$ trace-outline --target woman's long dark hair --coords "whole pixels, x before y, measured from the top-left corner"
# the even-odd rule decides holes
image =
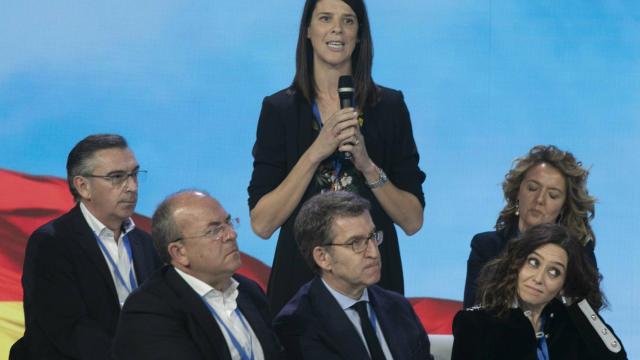
[[[509,242],[506,248],[500,256],[487,264],[481,271],[479,281],[478,302],[485,308],[498,316],[503,316],[508,312],[517,296],[517,289],[518,275],[528,256],[543,245],[550,244],[556,244],[566,251],[568,260],[565,282],[563,288],[563,296],[579,299],[586,298],[594,308],[599,309],[606,305],[606,300],[600,289],[600,274],[586,257],[586,253],[584,249],[565,226],[558,224],[540,224],[527,229],[522,235],[520,239]]]
[[[358,40],[351,57],[352,72],[355,86],[355,100],[358,109],[364,109],[365,105],[377,103],[377,89],[371,75],[373,56],[373,46],[366,7],[363,0],[343,0],[355,12],[358,22]],[[300,23],[296,54],[296,73],[290,89],[298,91],[310,104],[316,95],[316,86],[313,71],[313,47],[307,36],[312,14],[319,0],[306,0]]]

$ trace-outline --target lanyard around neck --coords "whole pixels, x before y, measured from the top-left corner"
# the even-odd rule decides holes
[[[376,334],[377,337],[377,316],[370,301],[366,300],[359,300],[366,302],[367,314],[375,334]],[[357,312],[354,307],[349,307],[353,310]]]
[[[99,236],[94,233],[96,240],[104,255],[107,259],[111,266],[118,280],[128,293],[130,293],[137,288],[137,282],[135,278],[134,273],[133,261],[132,252],[129,240],[127,235],[124,235],[122,241],[128,255],[130,265],[129,278],[129,283],[128,285],[121,273],[117,264],[111,256],[109,252]]]
[[[244,328],[249,339],[250,354],[248,356],[244,347],[240,343],[233,333],[226,324],[220,317],[212,306],[206,300],[204,296],[201,297],[203,301],[217,321],[222,325],[224,329],[227,333],[233,345],[239,353],[242,360],[253,360],[254,358],[252,339],[251,332],[241,314],[237,307],[234,312],[235,312]]]
[[[377,324],[377,319],[376,314],[373,308],[371,306],[370,316],[369,316],[373,329],[377,337],[377,328],[376,330]],[[370,307],[370,303],[368,302],[367,301],[368,308]]]
[[[545,318],[541,316],[541,326],[540,324],[541,331],[539,332],[543,333],[538,338],[538,334],[536,334],[537,340],[537,354],[538,360],[549,360],[549,356],[548,347],[546,340],[546,337],[544,333],[544,328]]]
[[[342,166],[341,156],[345,156],[338,152],[337,154],[334,154],[334,161],[333,159],[336,182],[338,178],[339,179]],[[314,99],[312,103],[312,110],[314,117],[314,119],[318,127],[318,129],[322,129],[323,125],[320,113],[317,104]]]

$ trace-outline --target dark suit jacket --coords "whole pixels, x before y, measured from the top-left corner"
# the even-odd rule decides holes
[[[475,303],[476,292],[477,286],[477,281],[482,267],[490,260],[498,256],[505,247],[510,236],[505,235],[503,231],[492,231],[476,234],[471,241],[471,251],[467,263],[467,272],[464,293],[464,299],[463,304],[465,308],[472,307]]]
[[[484,309],[473,308],[460,311],[454,319],[453,326],[454,342],[452,352],[452,360],[538,360],[536,352],[537,345],[533,327],[520,309],[512,309],[504,319],[495,317]],[[566,307],[555,299],[545,308],[544,312],[547,316],[544,328],[550,359],[575,360],[622,360],[628,358],[618,338],[618,349],[623,349],[617,353],[608,350],[605,344],[591,324],[592,320],[580,310],[576,304]],[[612,332],[609,326],[607,332]]]
[[[25,335],[12,347],[10,359],[106,359],[115,333],[120,307],[112,276],[94,234],[81,213],[79,206],[75,206],[71,211],[39,228],[31,235],[26,248],[22,282],[24,293]],[[138,282],[142,283],[153,271],[162,265],[153,245],[150,236],[141,230],[135,229],[127,234],[131,244],[134,268]]]
[[[482,268],[491,260],[497,257],[506,246],[507,242],[511,239],[515,237],[515,234],[507,234],[503,231],[492,231],[476,234],[471,241],[471,251],[467,263],[467,272],[464,293],[464,300],[463,304],[466,309],[476,304],[476,294],[478,277]],[[597,266],[594,250],[594,241],[589,241],[584,247],[587,256],[596,268]]]
[[[327,360],[332,359],[369,360],[367,350],[357,331],[341,307],[319,278],[317,277],[303,286],[278,315],[274,321],[274,327],[289,355],[293,359],[310,359]],[[431,359],[428,336],[408,301],[402,296],[374,285],[368,288],[370,302],[375,310],[378,321],[394,359]]]
[[[171,266],[165,266],[128,298],[124,305],[113,346],[114,359],[146,360],[179,359],[184,360],[201,359],[214,360],[219,359],[230,360],[231,356],[226,342],[218,324],[201,298],[182,278]],[[266,359],[282,359],[283,349],[271,327],[268,306],[266,296],[255,282],[239,275],[233,277],[239,282],[237,302],[238,307],[250,325],[260,342]]]

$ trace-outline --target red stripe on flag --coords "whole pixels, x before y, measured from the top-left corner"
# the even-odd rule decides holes
[[[65,180],[47,176],[33,176],[7,170],[0,169],[0,301],[22,301],[21,275],[26,243],[30,234],[38,227],[68,211],[74,204]],[[456,312],[462,308],[461,302],[457,301],[428,298],[411,298],[410,301],[428,333],[433,334],[451,334],[451,322]],[[255,258],[243,253],[241,253],[243,265],[237,272],[259,283],[262,288],[266,290],[270,268]],[[150,218],[136,214],[133,219],[140,228],[150,232]]]
[[[31,233],[40,226],[68,211],[75,204],[64,179],[46,176],[33,176],[7,170],[0,169],[0,242],[2,246],[0,253],[0,301],[22,301],[21,275],[26,243]],[[241,254],[243,265],[238,272],[258,282],[262,288],[266,289],[270,268],[258,260],[246,254]],[[151,229],[151,222],[149,217],[135,214],[133,218],[137,226],[147,231]]]

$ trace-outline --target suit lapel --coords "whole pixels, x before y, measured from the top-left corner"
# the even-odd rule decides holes
[[[368,353],[365,346],[353,325],[341,307],[322,282],[320,278],[317,277],[313,279],[309,292],[310,294],[310,299],[313,299],[313,308],[317,312],[320,323],[325,330],[324,334],[328,343],[334,345],[340,354],[351,354],[355,359],[364,358],[368,358]]]
[[[231,360],[231,356],[225,339],[216,321],[201,297],[177,274],[175,270],[171,267],[167,272],[167,282],[170,287],[174,289],[180,298],[183,310],[187,313],[189,318],[203,331],[204,336],[194,336],[194,339],[205,339],[206,343],[196,341],[206,359],[213,355],[212,352],[216,355],[215,359]]]
[[[71,238],[85,253],[90,262],[94,264],[100,276],[105,282],[106,285],[110,290],[117,305],[119,302],[112,276],[104,256],[97,243],[96,236],[87,223],[78,205],[71,210],[70,222],[70,226],[72,234]]]
[[[265,355],[265,359],[268,359],[267,354],[271,354],[270,345],[273,341],[265,320],[251,300],[250,297],[242,287],[242,284],[238,288],[238,294],[237,301],[238,307],[248,322],[259,341]]]
[[[151,275],[145,271],[149,267],[145,265],[151,260],[145,258],[145,252],[142,243],[136,234],[135,230],[127,234],[131,248],[132,254],[133,259],[132,260],[138,286]]]
[[[394,311],[390,308],[389,303],[382,295],[381,297],[374,286],[368,288],[369,299],[372,305],[378,319],[378,325],[381,329],[393,358],[398,359],[402,359],[409,358],[410,354],[406,353],[406,344],[401,342],[401,338],[406,332],[396,327],[395,316],[402,316],[399,314],[394,314]]]

